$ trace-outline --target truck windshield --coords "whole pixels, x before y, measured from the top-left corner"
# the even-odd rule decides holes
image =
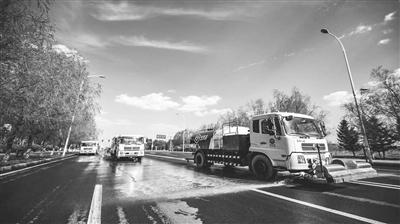
[[[142,137],[124,137],[119,140],[121,140],[120,143],[123,144],[129,145],[130,144],[143,144],[144,142],[144,138]]]
[[[283,119],[284,126],[287,134],[290,135],[299,135],[308,137],[313,136],[322,137],[322,136],[315,122],[315,120],[306,118],[297,117],[293,117],[293,119],[289,120]]]
[[[80,146],[87,147],[96,146],[97,144],[98,143],[89,142],[91,143],[85,142],[80,144],[82,145]]]

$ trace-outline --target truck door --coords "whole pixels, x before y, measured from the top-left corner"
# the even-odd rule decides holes
[[[269,156],[275,166],[285,166],[286,157],[285,148],[285,144],[282,140],[282,132],[281,127],[278,116],[269,115],[257,120],[253,120],[253,127],[251,139],[251,143],[253,150],[262,152]],[[259,129],[253,130],[258,125]]]

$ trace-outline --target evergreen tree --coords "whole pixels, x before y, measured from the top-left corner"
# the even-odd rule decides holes
[[[384,159],[385,157],[385,151],[389,150],[389,149],[393,148],[392,144],[396,141],[396,137],[395,136],[388,128],[384,126],[383,122],[379,121],[377,117],[375,116],[370,117],[365,124],[366,132],[370,148],[373,152],[378,152],[380,156],[382,151],[383,157]]]
[[[349,123],[345,120],[343,119],[340,123],[337,130],[337,138],[340,149],[341,148],[345,150],[350,151],[352,152],[354,157],[355,157],[355,152],[361,149],[361,147],[359,143],[359,137],[357,132],[354,128],[354,127],[349,126]]]

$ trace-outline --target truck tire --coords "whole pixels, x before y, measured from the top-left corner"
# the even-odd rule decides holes
[[[207,166],[207,162],[204,152],[200,151],[196,153],[194,157],[194,161],[197,167],[200,168],[206,168]]]
[[[257,179],[262,180],[270,180],[274,177],[274,173],[275,173],[271,162],[270,161],[266,156],[262,155],[257,155],[253,157],[251,161],[251,169]]]
[[[137,160],[137,162],[141,163],[142,161],[142,157],[138,157]]]

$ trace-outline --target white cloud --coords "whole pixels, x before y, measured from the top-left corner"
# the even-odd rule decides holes
[[[174,89],[170,89],[166,91],[169,93],[174,93],[178,92]]]
[[[66,46],[62,44],[57,44],[52,46],[52,49],[59,54],[63,54],[68,57],[73,59],[76,60],[83,62],[89,62],[83,58],[83,57],[78,54],[78,51],[71,49]]]
[[[386,29],[382,31],[384,33],[382,34],[386,34],[385,35],[393,32],[393,29]]]
[[[394,77],[392,78],[397,78],[398,82],[400,82],[399,77],[400,79],[400,68],[395,69],[397,70],[393,70],[395,71],[390,75]]]
[[[155,137],[156,134],[166,134],[167,136],[167,140],[168,140],[170,136],[171,138],[173,134],[174,136],[174,133],[180,129],[182,129],[178,126],[173,124],[161,123],[157,123],[153,124],[149,124],[148,129],[151,130],[155,131],[154,136],[151,137]]]
[[[193,44],[186,41],[180,42],[170,42],[162,40],[151,40],[146,38],[142,36],[134,36],[130,37],[121,37],[113,41],[123,45],[132,46],[147,47],[165,49],[173,50],[190,52],[197,53],[205,53],[209,50],[206,47]]]
[[[295,55],[295,53],[293,52],[288,53],[284,54],[285,57],[291,57]]]
[[[57,44],[52,46],[52,49],[58,53],[62,53],[66,55],[74,55],[78,53],[76,50],[68,48],[67,46],[61,44]]]
[[[208,115],[221,115],[225,114],[229,112],[232,112],[233,110],[229,108],[225,108],[221,109],[213,109],[209,110],[199,111],[194,112],[195,115],[201,117]]]
[[[175,102],[176,101],[171,100],[171,98],[167,96],[164,96],[163,93],[153,93],[146,95],[137,97],[135,96],[129,96],[125,94],[118,95],[115,100],[117,102],[129,105],[143,109],[150,110],[163,111],[171,108],[175,108],[179,106],[179,103]]]
[[[101,127],[116,126],[131,126],[135,124],[132,121],[124,119],[119,119],[111,120],[101,116],[95,116],[96,123]]]
[[[379,41],[378,44],[379,45],[386,45],[387,44],[392,40],[388,39],[383,39]]]
[[[340,106],[351,101],[352,97],[351,93],[350,93],[346,91],[337,91],[324,96],[323,97],[324,100],[328,102],[328,105],[333,107],[338,106]]]
[[[384,21],[385,22],[387,22],[395,19],[394,16],[396,13],[396,11],[390,13],[386,15],[385,14]]]
[[[265,62],[265,60],[260,61],[256,62],[241,66],[237,67],[234,71],[234,72],[238,72],[238,71],[246,69],[252,67],[266,63]]]
[[[221,97],[217,96],[195,96],[191,95],[193,96],[182,97],[183,104],[179,109],[179,110],[187,112],[192,112],[195,114],[194,115],[202,117],[208,115],[218,115],[226,113],[232,111],[230,108],[216,109],[209,109],[210,106],[218,105],[217,104],[221,99]]]
[[[102,39],[98,36],[93,34],[85,33],[73,33],[75,34],[68,33],[58,37],[57,39],[61,42],[66,43],[71,46],[79,50],[79,51],[86,50],[86,51],[93,50],[98,50],[99,48],[103,48],[108,46],[110,44],[109,41],[104,40]]]
[[[380,83],[376,81],[369,81],[369,83],[368,81],[366,85],[368,90],[368,88],[373,88],[378,86]]]
[[[348,35],[348,36],[352,36],[353,35],[366,33],[372,30],[372,26],[368,25],[361,25],[357,26],[355,30],[351,31]]]
[[[216,96],[198,96],[190,95],[192,96],[183,97],[181,98],[184,104],[178,109],[182,111],[189,112],[204,111],[206,110],[208,106],[216,105],[221,98],[222,97]]]
[[[117,4],[108,2],[97,5],[97,11],[92,14],[96,19],[106,21],[138,20],[142,20],[158,16],[194,16],[212,20],[222,20],[229,19],[237,15],[243,15],[241,8],[228,10],[224,9],[219,9],[203,10],[199,9],[179,8],[163,8],[145,5],[138,5],[131,2],[122,2]]]
[[[173,100],[168,96],[166,96],[162,93],[151,93],[143,96],[129,96],[125,94],[118,95],[115,100],[116,102],[121,103],[143,109],[148,110],[160,111],[164,111],[170,109],[175,109],[179,111],[188,112],[192,112],[194,115],[199,116],[214,115],[223,114],[232,110],[228,108],[218,109],[209,109],[210,106],[215,106],[222,98],[218,96],[198,96],[192,95],[181,98],[182,103],[179,103]]]

